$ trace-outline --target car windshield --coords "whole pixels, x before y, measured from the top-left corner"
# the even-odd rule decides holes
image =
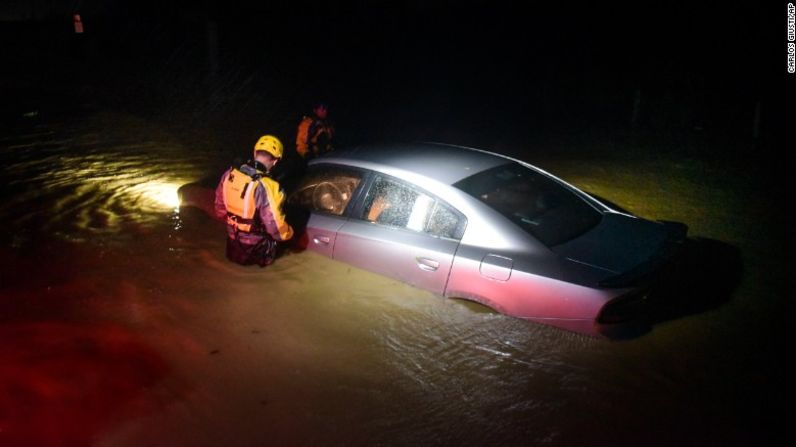
[[[584,233],[598,224],[602,216],[600,212],[568,188],[545,175],[513,162],[475,174],[453,185],[499,212],[543,243],[550,247],[570,240]]]

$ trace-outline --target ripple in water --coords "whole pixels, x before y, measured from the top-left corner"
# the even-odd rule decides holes
[[[88,240],[92,235],[121,236],[127,232],[158,225],[179,225],[179,203],[176,190],[182,185],[196,180],[206,173],[207,160],[202,155],[173,142],[165,143],[145,140],[130,142],[128,127],[124,136],[109,127],[98,129],[96,120],[89,120],[79,125],[48,125],[47,131],[36,130],[2,141],[1,170],[6,186],[3,193],[4,208],[0,212],[0,221],[13,231],[47,232],[72,240]]]

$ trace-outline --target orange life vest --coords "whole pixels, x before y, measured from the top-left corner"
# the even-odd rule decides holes
[[[296,149],[298,153],[301,157],[305,158],[307,153],[309,149],[309,130],[312,123],[313,119],[310,117],[305,116],[299,124],[297,132],[296,143]]]
[[[224,183],[223,192],[225,205],[228,213],[227,219],[227,223],[236,227],[239,231],[250,232],[254,229],[256,223],[254,218],[257,208],[254,197],[254,192],[260,179],[255,179],[233,167]]]
[[[224,205],[227,211],[227,223],[239,231],[253,233],[265,233],[266,229],[260,219],[264,218],[274,222],[276,234],[272,234],[273,239],[285,241],[293,237],[293,229],[287,222],[282,210],[282,206],[285,200],[285,196],[278,183],[269,177],[257,175],[253,177],[234,167],[223,182],[223,195]],[[263,199],[268,201],[267,216],[258,216],[257,211],[260,205],[256,200],[255,191],[259,186],[263,187]]]

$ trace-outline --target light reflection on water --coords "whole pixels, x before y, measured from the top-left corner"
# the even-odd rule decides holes
[[[139,209],[153,211],[169,209],[179,212],[179,200],[177,191],[181,184],[172,182],[150,181],[145,183],[132,186],[125,193],[131,198],[131,202],[135,203]]]
[[[176,143],[162,143],[146,140],[146,135],[138,142],[121,141],[112,131],[100,138],[94,137],[88,142],[80,140],[81,135],[60,139],[56,138],[62,133],[80,132],[80,129],[66,128],[44,141],[40,135],[24,144],[8,144],[1,156],[3,177],[6,181],[4,200],[6,204],[0,215],[1,220],[21,229],[55,233],[71,240],[86,240],[92,235],[123,236],[125,231],[157,226],[164,223],[164,216],[179,217],[177,190],[181,185],[197,180],[204,172],[203,167],[204,159]]]

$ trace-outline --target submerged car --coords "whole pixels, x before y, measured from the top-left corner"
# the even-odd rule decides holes
[[[442,296],[475,301],[504,314],[590,335],[607,334],[606,329],[635,320],[653,279],[686,239],[686,227],[680,223],[655,222],[635,217],[523,161],[482,150],[442,144],[425,143],[358,147],[312,160],[299,184],[290,193],[288,203],[310,212],[301,241],[306,248],[359,268],[391,277]]]

